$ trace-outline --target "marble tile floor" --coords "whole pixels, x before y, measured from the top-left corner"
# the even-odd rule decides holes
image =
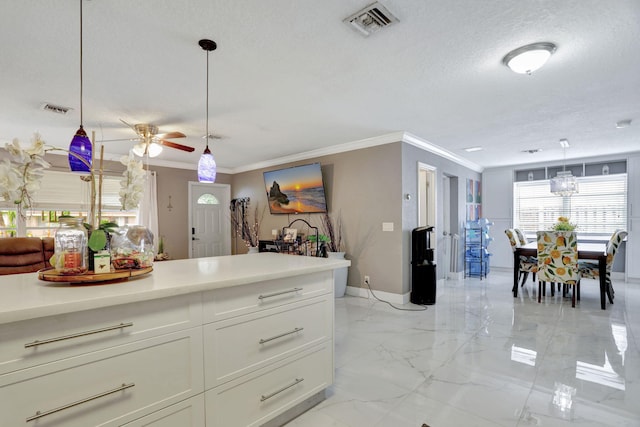
[[[547,296],[542,303],[537,303],[537,286],[529,279],[517,299],[510,294],[512,273],[492,271],[486,279],[468,278],[463,281],[448,281],[438,288],[436,304],[421,312],[398,311],[372,298],[347,297],[336,299],[335,320],[335,382],[327,392],[327,399],[289,423],[287,427],[418,427],[425,423],[431,427],[510,426],[640,426],[640,284],[614,280],[616,301],[604,311],[600,309],[598,285],[595,280],[583,279],[581,300],[574,310],[569,298]]]

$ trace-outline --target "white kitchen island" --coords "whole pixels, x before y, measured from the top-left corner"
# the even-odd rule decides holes
[[[72,285],[40,281],[35,274],[0,276],[0,425],[49,427],[60,426],[240,426],[277,425],[323,399],[325,389],[333,382],[333,306],[333,270],[350,265],[349,261],[265,253],[246,255],[157,262],[149,275],[121,282]]]

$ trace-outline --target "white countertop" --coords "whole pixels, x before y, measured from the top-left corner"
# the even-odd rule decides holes
[[[73,312],[215,289],[335,269],[349,266],[351,261],[345,260],[276,254],[276,252],[156,262],[151,273],[144,276],[114,283],[74,284],[39,281],[37,273],[20,274],[0,276],[0,324],[40,317]]]

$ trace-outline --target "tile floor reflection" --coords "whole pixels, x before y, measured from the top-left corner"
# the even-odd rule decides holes
[[[583,280],[580,304],[572,310],[570,298],[563,299],[558,293],[539,304],[531,278],[515,300],[510,292],[512,276],[509,272],[493,272],[484,280],[448,281],[438,289],[437,303],[423,312],[398,311],[373,299],[347,297],[336,300],[335,355],[335,383],[327,392],[327,399],[288,424],[287,427],[419,427],[426,422],[430,427],[465,426],[640,426],[640,285],[615,281],[616,299],[605,311],[600,310],[599,293],[596,280]]]

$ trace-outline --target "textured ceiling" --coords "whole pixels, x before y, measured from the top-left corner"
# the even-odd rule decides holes
[[[570,139],[567,158],[640,151],[640,2],[636,0],[539,0],[533,1],[494,0],[385,0],[381,1],[401,22],[365,39],[341,21],[370,2],[366,0],[246,0],[86,0],[84,4],[84,126],[101,141],[135,136],[121,121],[156,124],[163,131],[182,131],[188,137],[174,141],[196,147],[194,154],[165,149],[157,161],[195,165],[204,147],[205,121],[206,53],[196,44],[201,37],[216,40],[219,48],[210,54],[210,131],[222,137],[210,146],[221,168],[230,171],[282,157],[404,130],[483,167],[487,167],[562,159],[559,138]],[[38,130],[49,145],[66,146],[80,123],[79,46],[79,2],[70,0],[5,0],[0,15],[1,52],[0,57],[0,142],[16,137],[25,142]],[[538,41],[551,41],[559,47],[546,66],[531,76],[514,74],[500,63],[504,55],[516,47]],[[104,142],[106,152],[111,155],[127,153],[132,141]],[[45,112],[38,108],[45,102],[74,108],[66,115]],[[629,128],[615,129],[616,121],[634,119]],[[482,146],[485,150],[467,154],[464,147]],[[536,154],[521,153],[534,147],[544,150]]]

